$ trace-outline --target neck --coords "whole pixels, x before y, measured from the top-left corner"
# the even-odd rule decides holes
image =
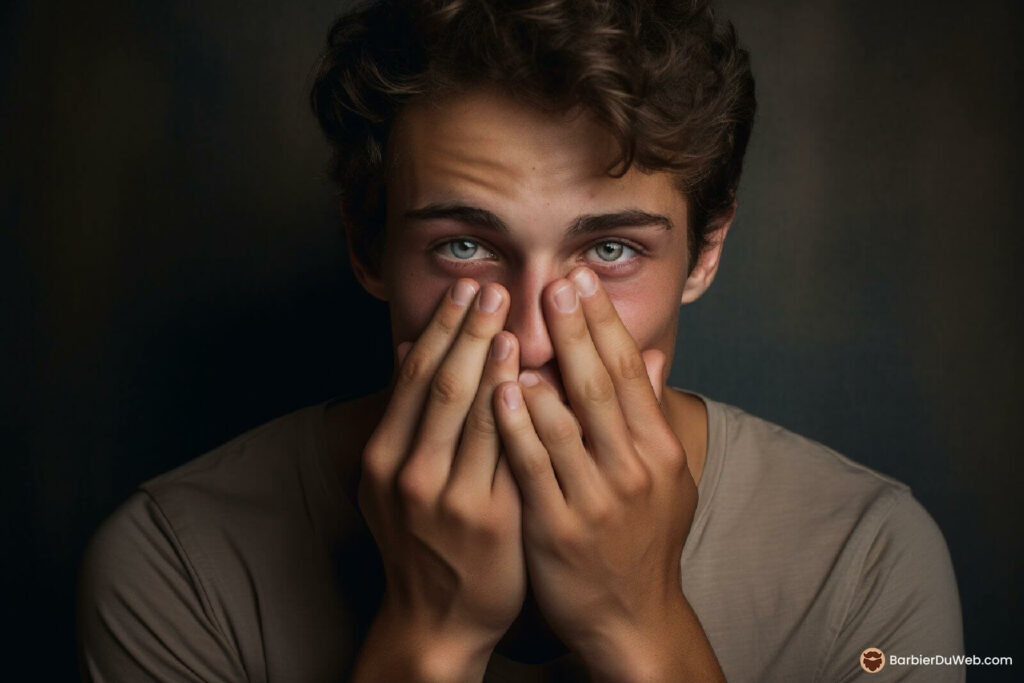
[[[687,464],[695,483],[699,485],[706,460],[708,439],[707,409],[703,401],[697,396],[666,387],[663,393],[662,405],[666,418],[687,454]]]

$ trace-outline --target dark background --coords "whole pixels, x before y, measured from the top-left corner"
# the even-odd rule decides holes
[[[72,603],[75,570],[89,533],[139,483],[289,409],[377,386],[389,356],[385,312],[356,290],[346,265],[325,168],[327,153],[305,100],[314,61],[331,20],[344,2],[15,1],[0,9],[2,237],[0,242],[3,452],[4,668],[24,671],[24,681],[74,678]],[[946,534],[959,580],[968,654],[1015,656],[1014,669],[970,670],[971,680],[1009,680],[1021,666],[1021,471],[1018,433],[1022,363],[1020,198],[1021,16],[1018,2],[749,1],[733,0],[722,5],[752,52],[761,103],[735,223],[718,280],[705,299],[683,311],[673,382],[779,422],[909,484]]]

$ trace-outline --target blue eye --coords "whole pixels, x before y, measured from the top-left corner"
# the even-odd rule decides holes
[[[475,241],[467,239],[455,239],[439,245],[442,255],[458,260],[466,261],[471,260],[479,260],[482,258],[487,258],[491,256],[490,252],[485,249]]]
[[[596,256],[598,260],[608,263],[630,260],[636,253],[635,249],[621,242],[611,241],[606,241],[596,245],[589,250]]]

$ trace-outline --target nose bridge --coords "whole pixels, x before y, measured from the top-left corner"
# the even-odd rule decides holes
[[[520,363],[522,368],[539,368],[552,359],[554,354],[543,313],[541,298],[544,288],[547,284],[561,275],[555,271],[553,264],[535,263],[525,263],[508,284],[511,299],[509,316],[506,327],[517,336],[520,346]]]

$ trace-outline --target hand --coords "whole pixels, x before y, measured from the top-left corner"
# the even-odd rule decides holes
[[[419,673],[435,679],[480,680],[494,645],[517,615],[525,597],[525,570],[522,546],[520,497],[507,463],[502,456],[491,405],[495,386],[518,376],[518,347],[514,335],[501,331],[508,312],[509,295],[499,284],[489,284],[480,291],[473,280],[459,280],[444,298],[428,326],[414,345],[399,345],[399,368],[394,390],[381,421],[364,448],[359,494],[360,505],[381,554],[387,580],[383,603],[356,668],[358,679],[408,679]],[[396,662],[404,653],[415,659],[402,669]]]
[[[518,383],[504,383],[495,394],[495,405],[501,436],[522,495],[524,543],[531,584],[541,611],[564,641],[580,654],[596,678],[627,680],[711,680],[722,675],[709,644],[681,589],[680,556],[696,508],[697,492],[683,448],[661,411],[659,397],[665,360],[663,353],[649,350],[643,357],[593,273],[582,267],[574,271],[572,281],[560,280],[548,286],[544,298],[545,315],[571,410],[561,402],[556,391],[535,373],[523,372]]]

